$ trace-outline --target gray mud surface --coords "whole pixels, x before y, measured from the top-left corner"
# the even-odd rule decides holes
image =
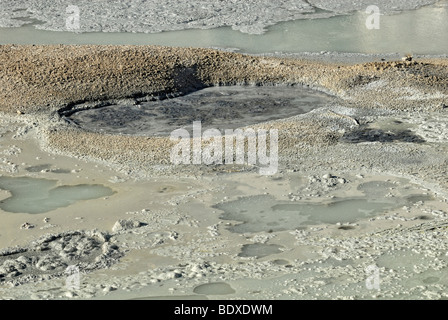
[[[296,86],[233,86],[229,87],[213,87],[204,89],[179,97],[146,102],[135,102],[131,105],[109,105],[96,108],[86,109],[90,106],[77,106],[73,108],[82,110],[71,114],[67,118],[84,129],[103,133],[160,136],[169,136],[172,131],[179,128],[191,129],[193,121],[200,121],[203,129],[215,128],[220,129],[234,129],[263,122],[285,118],[305,113],[328,104],[338,99],[317,91]]]
[[[66,270],[70,266],[77,266],[81,273],[91,272],[96,269],[108,267],[118,260],[123,254],[116,245],[110,242],[110,235],[96,231],[72,231],[58,234],[50,234],[34,241],[27,246],[2,249],[0,252],[0,283],[7,283],[14,286],[27,282],[36,282],[53,278],[67,276]]]

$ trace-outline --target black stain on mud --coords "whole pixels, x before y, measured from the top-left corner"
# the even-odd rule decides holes
[[[347,230],[351,230],[356,228],[352,226],[341,226],[339,227],[338,228],[338,229],[346,231]]]

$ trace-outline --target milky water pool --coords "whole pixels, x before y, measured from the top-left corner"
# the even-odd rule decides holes
[[[238,256],[243,257],[253,257],[260,258],[274,254],[280,253],[282,252],[281,250],[282,246],[277,245],[273,244],[256,243],[252,244],[243,245],[242,249]]]
[[[325,203],[308,203],[304,202],[294,203],[289,203],[285,201],[278,201],[273,196],[265,195],[261,195],[242,198],[231,202],[216,205],[216,208],[224,211],[220,218],[226,220],[231,220],[242,221],[243,223],[232,226],[229,230],[236,233],[257,232],[265,231],[270,232],[299,229],[302,229],[308,225],[324,223],[334,224],[339,222],[343,223],[354,222],[362,218],[371,217],[376,214],[398,207],[397,203],[384,201],[376,202],[365,199],[347,199]]]
[[[6,190],[10,192],[12,196],[0,201],[0,209],[7,212],[36,214],[48,212],[62,207],[66,207],[78,201],[95,199],[111,195],[115,192],[111,189],[102,185],[90,185],[86,184],[74,185],[58,185],[58,181],[54,180],[41,179],[25,177],[0,177],[0,189]]]
[[[448,50],[448,42],[446,36],[448,28],[448,8],[446,0],[437,4],[391,15],[381,15],[379,29],[370,29],[366,27],[367,13],[362,11],[349,14],[316,19],[302,19],[278,23],[268,28],[266,33],[260,35],[248,34],[233,30],[229,27],[222,27],[211,29],[192,29],[154,33],[94,32],[86,33],[77,33],[65,31],[52,31],[38,30],[32,25],[14,28],[0,28],[0,44],[104,44],[157,45],[187,47],[207,47],[236,48],[245,53],[306,52],[333,51],[340,52],[375,53],[386,53],[390,52],[424,54],[446,54]]]
[[[235,293],[235,291],[229,284],[222,282],[217,282],[215,283],[209,283],[200,285],[194,288],[193,292],[197,294],[210,295],[224,295],[231,294]]]
[[[366,195],[361,197],[334,198],[319,202],[278,200],[273,196],[268,194],[242,197],[235,200],[217,204],[213,207],[222,211],[220,218],[224,220],[231,220],[240,222],[228,227],[231,232],[238,233],[273,232],[298,229],[303,229],[310,225],[322,224],[351,223],[378,215],[405,206],[409,206],[420,201],[433,200],[431,196],[426,194],[412,193],[406,195],[390,197],[388,193],[395,186],[392,182],[380,181],[371,181],[359,185],[357,189]],[[342,226],[341,229],[350,230],[350,226]]]

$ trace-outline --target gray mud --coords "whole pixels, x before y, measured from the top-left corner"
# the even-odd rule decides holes
[[[283,252],[280,250],[282,246],[271,244],[255,243],[253,244],[244,245],[241,252],[238,256],[243,257],[253,257],[260,258],[275,254]]]
[[[305,230],[310,226],[322,224],[345,224],[354,223],[360,220],[374,217],[404,206],[411,206],[421,201],[429,201],[435,199],[430,195],[421,193],[418,189],[412,188],[404,189],[395,183],[382,181],[370,181],[359,185],[357,189],[362,192],[364,196],[344,198],[333,198],[318,202],[306,201],[297,201],[294,194],[290,194],[290,201],[280,200],[271,195],[259,195],[247,197],[241,197],[236,200],[219,203],[213,206],[221,211],[220,219],[238,222],[230,225],[227,230],[237,233],[275,232],[289,230]],[[330,188],[347,183],[344,178],[322,178],[322,182]],[[256,252],[262,249],[263,245],[254,244],[244,248],[242,256],[250,256],[252,251]],[[351,230],[352,226],[341,226],[340,230]],[[297,195],[304,195],[298,191]],[[258,256],[255,252],[252,256]]]
[[[229,284],[225,283],[209,283],[207,284],[203,284],[198,286],[194,288],[193,292],[197,294],[212,295],[224,295],[231,294],[235,293],[235,291]]]
[[[104,233],[96,231],[70,231],[58,234],[52,234],[44,236],[24,247],[17,247],[4,249],[0,251],[0,283],[8,283],[14,286],[24,283],[46,280],[57,277],[68,276],[65,272],[69,266],[77,266],[80,273],[90,272],[97,269],[109,267],[123,255],[116,245],[110,242],[110,236]]]
[[[97,132],[119,134],[167,136],[174,130],[180,128],[191,128],[193,121],[200,121],[203,129],[215,128],[220,129],[234,129],[267,121],[282,119],[309,112],[314,109],[325,106],[338,99],[320,92],[297,86],[222,86],[202,89],[184,96],[168,99],[144,102],[132,105],[116,104],[84,110],[89,106],[78,105],[73,108],[82,110],[72,114],[67,118],[84,129]]]

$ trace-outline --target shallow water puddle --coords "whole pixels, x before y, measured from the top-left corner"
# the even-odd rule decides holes
[[[427,195],[409,195],[401,197],[387,197],[387,193],[395,184],[381,181],[372,181],[360,185],[358,189],[364,192],[367,196],[353,198],[337,199],[320,203],[281,201],[270,195],[262,195],[243,197],[236,200],[218,204],[213,207],[225,212],[219,217],[224,220],[242,221],[242,223],[229,227],[230,231],[235,233],[258,232],[272,232],[299,229],[304,229],[307,225],[345,223],[352,223],[364,218],[368,218],[406,205],[411,205],[419,201],[423,201],[433,199]]]
[[[43,213],[51,211],[61,207],[66,207],[78,201],[94,199],[111,195],[115,192],[109,188],[102,185],[86,185],[88,184],[57,186],[57,180],[40,179],[25,177],[0,177],[0,189],[9,190],[12,197],[0,201],[0,208],[5,211],[16,213]]]
[[[230,26],[202,30],[198,29],[192,29],[154,33],[96,32],[79,33],[64,31],[56,32],[36,29],[32,24],[16,28],[0,28],[0,44],[95,44],[156,45],[186,47],[212,47],[237,48],[246,53],[305,52],[333,51],[344,52],[377,53],[392,52],[426,54],[445,54],[448,50],[448,44],[445,31],[448,27],[448,7],[444,5],[432,5],[413,10],[387,15],[381,14],[380,29],[370,29],[366,27],[366,19],[370,16],[364,10],[349,14],[317,19],[300,19],[291,21],[281,22],[267,28],[267,32],[260,35],[247,34],[234,30]]]
[[[238,254],[238,256],[243,257],[253,257],[260,258],[274,254],[280,253],[283,252],[279,249],[283,247],[282,246],[271,244],[255,243],[253,244],[243,245],[241,253]]]
[[[201,121],[202,128],[233,129],[266,121],[281,119],[308,112],[314,109],[324,106],[335,99],[331,96],[317,91],[297,86],[220,86],[207,88],[179,97],[169,99],[145,102],[135,105],[113,105],[76,112],[69,116],[72,121],[89,130],[115,134],[129,134],[167,136],[174,130],[180,128],[192,129],[193,121]]]
[[[327,223],[331,224],[339,222],[354,222],[359,219],[368,217],[403,205],[405,203],[389,202],[376,202],[366,199],[348,199],[319,204],[299,202],[293,203],[285,201],[277,201],[274,196],[264,195],[247,197],[225,203],[216,205],[215,207],[225,212],[219,218],[226,220],[232,220],[241,221],[244,223],[229,227],[230,231],[238,233],[267,231],[265,232],[272,232],[298,229],[302,229],[307,225],[314,224]]]
[[[194,288],[193,292],[197,294],[210,295],[224,295],[231,294],[235,293],[235,291],[229,284],[222,282],[217,282],[215,283],[209,283],[200,285]]]

